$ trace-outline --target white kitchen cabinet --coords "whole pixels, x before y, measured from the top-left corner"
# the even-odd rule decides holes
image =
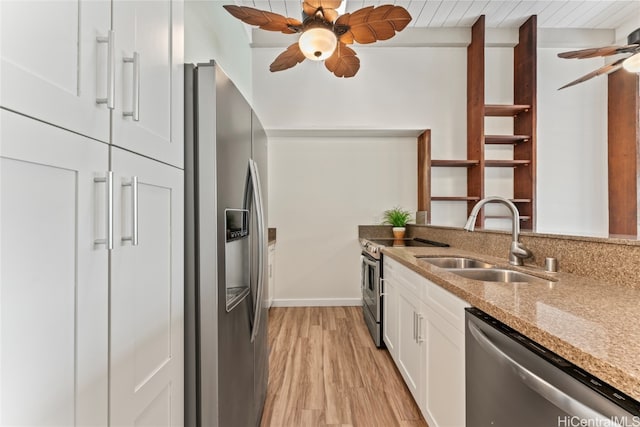
[[[420,407],[425,389],[426,351],[427,345],[424,333],[424,321],[426,309],[421,301],[413,294],[401,286],[398,293],[398,308],[399,327],[397,357],[397,365],[408,387]]]
[[[398,285],[393,277],[382,279],[383,293],[383,339],[386,346],[393,359],[397,364],[398,332]]]
[[[275,273],[275,243],[268,245],[268,306],[271,307],[273,303],[275,288],[275,282],[276,278]]]
[[[183,171],[114,147],[112,151],[112,167],[114,171],[115,201],[115,240],[111,264],[111,362],[110,419],[112,425],[121,426],[141,425],[176,426],[183,424],[183,222]],[[137,178],[137,201],[131,196],[135,187],[131,185],[133,176]],[[137,222],[137,242],[131,239]],[[137,221],[133,213],[137,203]]]
[[[95,178],[104,177],[108,166],[108,145],[5,110],[0,111],[0,234],[0,426],[41,426],[106,425],[108,407],[108,252],[103,244],[95,244],[95,240],[106,237],[106,183],[94,182]]]
[[[429,426],[434,427],[463,427],[465,423],[465,364],[464,333],[464,308],[470,306],[465,301],[407,268],[395,260],[385,257],[383,266],[385,290],[384,317],[385,343],[396,343],[389,351]],[[387,298],[390,289],[395,289],[390,293],[396,297]],[[392,336],[397,332],[397,340]]]
[[[4,0],[0,3],[0,64],[0,106],[55,125],[179,167],[183,167],[183,50],[184,0],[131,1],[125,0],[62,0],[42,1]]]
[[[426,417],[430,426],[451,427],[465,426],[465,368],[464,331],[459,330],[434,311],[430,309],[426,319],[426,334],[428,338],[426,376],[426,398],[424,402],[426,406]]]
[[[1,234],[0,277],[0,425],[121,426],[125,425],[183,425],[183,171],[183,79],[182,58],[183,0],[143,2],[88,0],[19,1],[1,0],[0,5],[0,118]],[[133,100],[133,64],[122,59],[139,52],[140,121],[123,115]],[[133,176],[138,176],[138,246],[125,238],[132,234],[132,186],[127,185]],[[102,241],[107,237],[108,206],[112,206],[115,246],[110,252]],[[113,76],[114,110],[96,100],[107,98],[109,77]],[[114,197],[109,201],[105,177],[110,169],[114,178]],[[112,70],[111,74],[108,58],[112,49]]]
[[[183,166],[183,38],[183,0],[134,1],[113,0],[113,29],[116,35],[115,62],[116,100],[113,115],[113,144],[144,155],[179,167]]]
[[[109,142],[109,110],[106,105],[96,103],[97,98],[107,98],[107,43],[98,43],[97,37],[106,37],[110,28],[110,2],[100,0],[48,1],[1,0],[0,5],[0,105],[6,108],[105,142]]]

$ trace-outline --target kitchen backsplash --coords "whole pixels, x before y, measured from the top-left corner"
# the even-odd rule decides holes
[[[546,256],[558,259],[558,270],[578,275],[640,289],[640,242],[634,240],[612,239],[536,234],[523,232],[519,240],[534,253],[534,258],[526,260],[525,264],[532,264],[543,268]],[[511,240],[511,232],[482,230],[470,232],[457,228],[409,224],[407,228],[407,237],[419,237],[447,243],[453,247],[507,259]],[[393,237],[390,226],[380,226],[360,225],[358,237],[373,238]]]

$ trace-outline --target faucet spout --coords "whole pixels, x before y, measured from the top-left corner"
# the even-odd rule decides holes
[[[512,216],[512,241],[510,249],[509,260],[510,264],[520,266],[524,265],[523,259],[532,257],[532,254],[530,250],[526,248],[523,244],[519,242],[520,226],[520,216],[516,206],[509,200],[505,198],[497,196],[490,196],[481,200],[474,206],[464,227],[465,230],[474,232],[476,220],[481,208],[487,203],[494,202],[501,203],[508,207]]]

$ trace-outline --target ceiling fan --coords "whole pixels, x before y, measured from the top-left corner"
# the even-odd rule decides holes
[[[338,77],[353,77],[360,69],[360,61],[354,50],[346,45],[355,43],[366,44],[389,39],[405,28],[412,19],[409,13],[403,7],[392,5],[369,6],[340,16],[336,9],[340,7],[342,0],[304,0],[302,4],[302,21],[271,12],[243,6],[225,5],[225,9],[236,18],[248,24],[257,26],[264,30],[281,32],[287,34],[301,33],[298,41],[290,46],[274,60],[270,67],[270,71],[275,72],[291,68],[307,58],[316,61],[324,61],[326,68]]]
[[[623,46],[608,46],[597,48],[592,48],[574,51],[559,53],[557,57],[570,59],[575,58],[579,59],[599,57],[604,57],[619,54],[631,54],[623,58],[618,59],[611,63],[597,69],[571,82],[560,88],[563,89],[588,80],[599,75],[611,73],[623,67],[630,72],[640,73],[640,27],[629,34],[627,40],[627,45]]]

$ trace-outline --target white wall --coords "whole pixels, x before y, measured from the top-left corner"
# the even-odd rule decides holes
[[[185,0],[185,63],[192,63],[208,62],[212,59],[218,63],[251,104],[253,96],[252,83],[252,53],[249,44],[249,37],[243,24],[223,9],[222,5],[233,2],[190,0]]]
[[[269,139],[269,226],[277,228],[276,260],[277,268],[274,305],[320,305],[359,304],[361,298],[359,261],[360,253],[357,224],[379,224],[383,211],[397,205],[413,211],[416,209],[417,163],[415,138],[385,137],[361,138],[333,137],[286,137]]]

